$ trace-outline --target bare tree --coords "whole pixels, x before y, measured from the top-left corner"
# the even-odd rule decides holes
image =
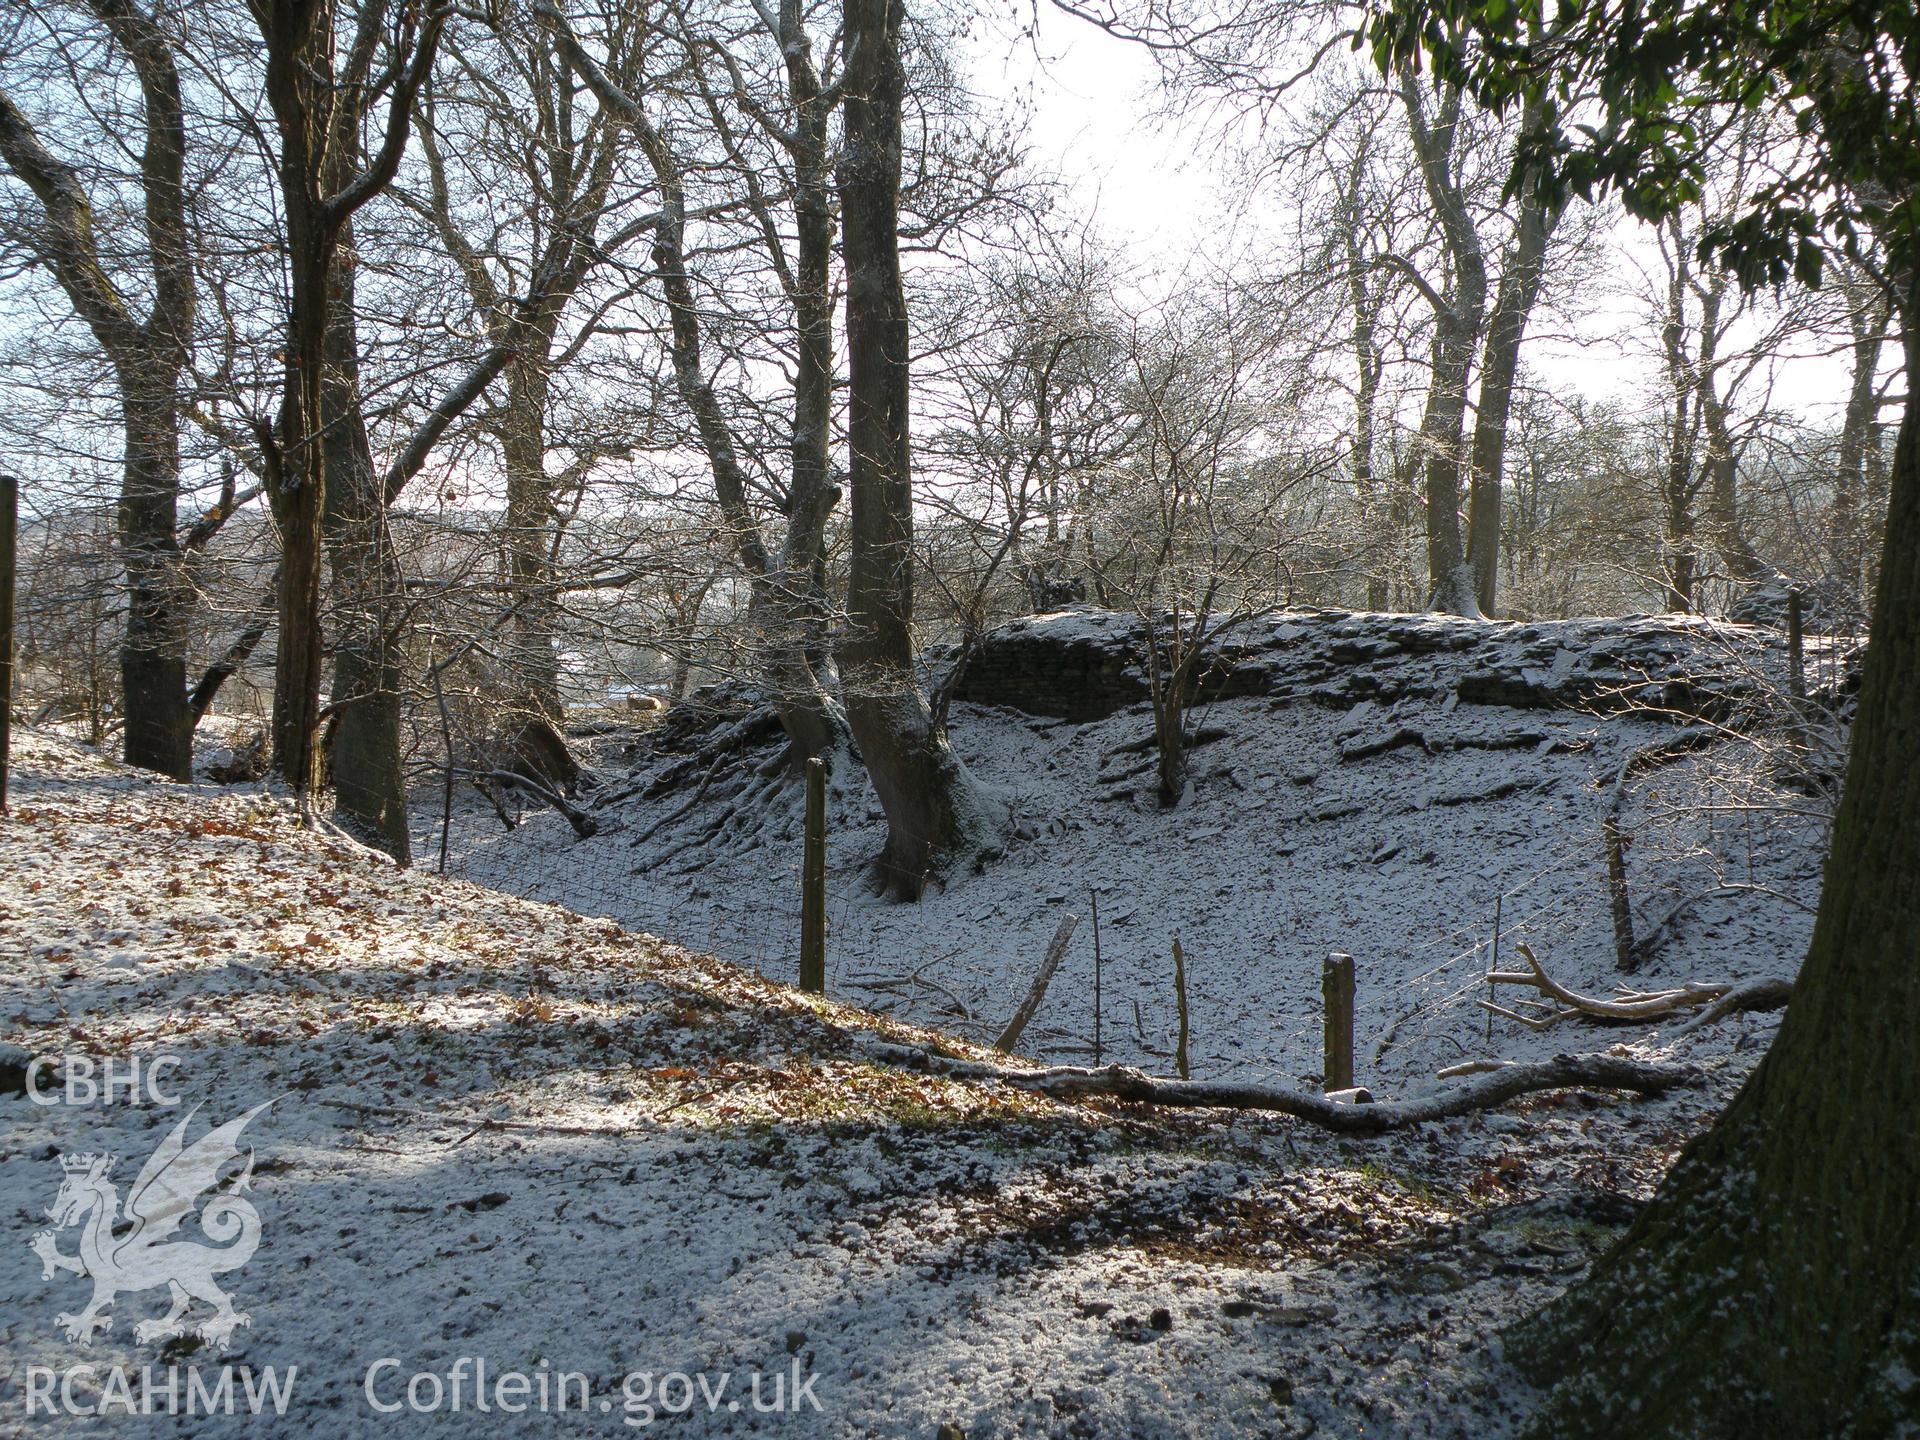
[[[848,716],[888,822],[888,836],[875,879],[901,898],[916,898],[939,863],[987,848],[1000,828],[988,801],[937,727],[917,678],[912,633],[913,517],[908,320],[898,252],[904,68],[900,50],[902,0],[846,0],[843,42],[847,52],[845,142],[839,176],[848,285],[847,336],[851,378],[849,421],[851,538],[847,634],[841,646]]]
[[[1878,416],[1882,403],[1882,356],[1892,329],[1893,305],[1886,289],[1863,265],[1842,265],[1838,290],[1844,298],[1850,345],[1851,380],[1835,464],[1830,551],[1833,573],[1863,612],[1871,606],[1874,556],[1869,527],[1884,509],[1886,474],[1884,428]]]
[[[120,662],[126,760],[183,780],[190,777],[193,718],[187,701],[186,650],[192,592],[182,579],[183,554],[177,530],[181,479],[181,378],[192,342],[196,286],[187,226],[185,176],[187,145],[180,76],[172,41],[159,20],[132,0],[89,0],[88,8],[135,73],[143,103],[138,184],[143,206],[142,276],[133,285],[102,250],[86,182],[80,168],[55,156],[11,97],[0,91],[0,158],[31,190],[42,207],[34,248],[109,359],[118,391],[125,450],[118,510],[119,545],[127,586],[126,624]],[[150,296],[144,316],[137,313],[141,289]]]
[[[1191,710],[1224,638],[1262,608],[1294,598],[1274,577],[1306,540],[1284,508],[1291,493],[1336,468],[1338,453],[1280,438],[1293,428],[1306,372],[1279,351],[1287,320],[1230,292],[1180,294],[1152,324],[1135,324],[1123,343],[1128,369],[1127,401],[1141,418],[1132,446],[1103,479],[1112,544],[1094,560],[1104,589],[1135,611],[1143,625],[1145,670],[1153,712],[1159,803],[1173,808],[1187,792]]]
[[[1799,305],[1764,311],[1762,300],[1736,292],[1724,272],[1699,267],[1694,256],[1703,220],[1694,226],[1673,218],[1658,231],[1658,249],[1664,274],[1655,276],[1666,413],[1661,484],[1665,511],[1665,607],[1679,611],[1703,609],[1701,559],[1718,558],[1733,591],[1742,591],[1776,573],[1755,548],[1740,510],[1739,485],[1742,450],[1765,414],[1764,407],[1736,420],[1734,408],[1743,390],[1776,359],[1786,335],[1803,323]]]
[[[673,377],[710,468],[716,498],[742,565],[754,584],[754,606],[772,632],[763,665],[796,762],[834,750],[842,733],[839,706],[822,685],[808,651],[809,619],[820,614],[812,598],[827,517],[836,498],[825,463],[827,408],[831,399],[831,312],[822,301],[832,231],[826,214],[810,213],[801,234],[802,268],[786,288],[800,315],[801,357],[795,380],[796,421],[786,543],[777,554],[769,549],[750,501],[753,486],[741,448],[704,358],[702,315],[688,258],[687,161],[636,89],[623,84],[585,50],[561,10],[543,3],[535,11],[552,30],[564,59],[632,136],[651,171],[660,209],[652,231],[652,258],[667,308]],[[817,90],[810,59],[787,52],[790,76],[799,65],[799,128],[791,138],[809,175],[819,159],[812,147],[824,143],[824,112],[833,97]],[[799,34],[797,12],[771,27],[775,34]],[[708,114],[717,114],[709,91]]]
[[[577,104],[576,85],[543,31],[506,20],[470,46],[454,36],[446,46],[453,73],[424,102],[416,119],[426,183],[396,190],[398,198],[424,215],[458,272],[488,347],[472,362],[471,384],[505,377],[502,403],[479,419],[497,445],[505,490],[503,547],[508,584],[507,667],[519,692],[515,710],[551,725],[562,719],[555,588],[559,519],[555,498],[580,484],[588,467],[624,449],[620,442],[570,434],[557,447],[550,435],[557,379],[604,327],[609,308],[635,288],[625,282],[576,306],[597,271],[656,223],[651,213],[622,220],[614,191],[623,178],[619,130],[605,111]],[[627,74],[642,48],[641,26],[631,22],[614,38],[616,73]],[[557,477],[547,470],[553,448],[569,449],[575,458]],[[525,196],[525,206],[490,207],[484,197],[501,191]],[[444,152],[455,148],[458,177]]]
[[[1503,256],[1495,299],[1487,321],[1469,462],[1468,561],[1473,571],[1476,603],[1485,616],[1496,613],[1507,436],[1522,346],[1529,319],[1543,288],[1548,249],[1565,202],[1544,198],[1530,167],[1528,146],[1554,124],[1554,105],[1535,97],[1521,113],[1507,188],[1514,207],[1513,233]]]
[[[1397,78],[1422,180],[1445,243],[1446,270],[1443,282],[1436,287],[1409,265],[1401,267],[1434,307],[1428,399],[1420,426],[1431,607],[1476,619],[1480,614],[1460,521],[1462,453],[1469,375],[1484,320],[1488,267],[1459,166],[1464,150],[1462,97],[1457,85],[1434,85],[1405,66]]]
[[[384,0],[364,0],[343,52],[332,0],[261,0],[252,11],[264,52],[265,92],[279,136],[278,176],[288,261],[284,373],[277,426],[257,436],[267,465],[269,499],[280,531],[282,558],[277,587],[278,622],[273,733],[275,766],[304,799],[315,785],[323,654],[321,615],[323,528],[325,524],[327,376],[335,272],[343,233],[355,212],[392,183],[406,145],[414,102],[429,75],[448,10],[388,6]],[[378,146],[362,165],[358,146],[344,156],[338,142],[343,134],[355,135],[384,95],[386,112]]]

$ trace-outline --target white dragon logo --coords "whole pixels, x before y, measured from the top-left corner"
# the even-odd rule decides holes
[[[165,1340],[194,1330],[201,1339],[225,1349],[236,1328],[252,1323],[213,1279],[245,1264],[258,1249],[260,1215],[243,1194],[251,1188],[252,1150],[230,1189],[212,1196],[198,1213],[201,1228],[219,1247],[188,1241],[166,1242],[237,1152],[240,1132],[271,1100],[186,1145],[185,1134],[197,1106],[178,1123],[142,1167],[127,1197],[124,1216],[131,1226],[116,1227],[121,1202],[117,1187],[108,1179],[115,1155],[62,1155],[63,1182],[48,1215],[56,1228],[39,1231],[28,1245],[42,1260],[44,1280],[65,1269],[93,1279],[92,1300],[79,1315],[61,1314],[55,1318],[69,1340],[91,1346],[95,1332],[109,1330],[113,1317],[103,1313],[121,1291],[136,1292],[166,1284],[173,1304],[165,1317],[136,1324],[135,1341]],[[76,1255],[58,1251],[55,1230],[84,1222]],[[216,1314],[191,1327],[183,1318],[195,1298],[216,1307]]]

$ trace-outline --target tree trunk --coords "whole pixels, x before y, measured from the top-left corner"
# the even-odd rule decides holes
[[[337,266],[329,324],[323,394],[323,451],[326,469],[324,526],[334,583],[335,663],[331,701],[336,718],[329,759],[337,812],[345,828],[407,865],[411,857],[401,738],[403,670],[399,639],[404,584],[389,529],[380,476],[375,469],[360,399],[355,290],[351,266]],[[351,226],[342,231],[343,245],[351,247]]]
[[[183,574],[176,529],[179,476],[177,372],[163,364],[155,374],[139,373],[149,367],[134,366],[121,379],[126,448],[118,516],[119,539],[126,572],[128,615],[121,656],[125,762],[185,781],[191,779],[192,712],[189,707],[186,676],[187,624],[194,598]]]
[[[1851,313],[1853,372],[1838,450],[1829,555],[1834,574],[1863,609],[1870,603],[1866,538],[1871,521],[1867,497],[1870,453],[1881,449],[1876,381],[1890,313],[1877,284],[1856,280],[1846,287]]]
[[[1355,426],[1352,473],[1363,530],[1366,561],[1366,607],[1372,611],[1386,610],[1388,603],[1388,580],[1385,568],[1399,538],[1393,526],[1389,505],[1384,503],[1373,461],[1378,388],[1384,364],[1375,340],[1377,303],[1364,311],[1359,307],[1368,304],[1361,287],[1355,286],[1356,318],[1352,337],[1358,376],[1355,398]]]
[[[1361,245],[1360,191],[1372,149],[1365,134],[1350,161],[1341,195],[1339,222],[1345,254],[1350,333],[1349,341],[1356,372],[1354,436],[1351,470],[1363,535],[1367,610],[1382,611],[1388,605],[1388,583],[1384,567],[1395,538],[1381,500],[1374,462],[1375,426],[1379,384],[1385,362],[1376,336],[1384,297],[1378,285],[1369,281],[1374,267]]]
[[[1528,185],[1522,189],[1516,233],[1488,322],[1470,461],[1468,560],[1473,570],[1478,609],[1489,618],[1495,614],[1501,542],[1501,510],[1508,425],[1519,358],[1530,313],[1540,294],[1547,248],[1558,217]],[[1545,105],[1535,100],[1523,122],[1520,142],[1523,146],[1546,120]]]
[[[564,718],[560,694],[553,585],[554,504],[551,482],[545,468],[547,404],[550,385],[546,364],[554,333],[551,324],[530,326],[521,355],[507,369],[507,409],[499,427],[506,478],[506,567],[512,612],[507,629],[507,665],[520,707],[558,726]]]
[[[847,342],[850,366],[851,546],[847,635],[841,649],[848,717],[888,822],[887,846],[876,864],[875,881],[903,899],[918,898],[929,875],[946,859],[984,847],[991,824],[989,807],[934,721],[915,674],[911,630],[913,534],[909,430],[909,328],[898,254],[898,206],[904,73],[898,46],[904,8],[899,0],[845,0],[845,42],[849,58],[840,180],[847,279]]]
[[[1185,675],[1175,674],[1156,686],[1152,705],[1155,723],[1157,799],[1163,809],[1177,806],[1187,790],[1188,770],[1184,724],[1186,710]]]
[[[1445,295],[1436,299],[1428,395],[1420,432],[1425,487],[1430,608],[1478,619],[1472,572],[1467,565],[1460,521],[1462,452],[1469,374],[1485,314],[1486,270],[1478,233],[1455,170],[1461,95],[1456,86],[1445,89],[1439,114],[1430,123],[1421,95],[1422,79],[1409,71],[1400,76],[1400,88],[1425,190],[1439,220],[1451,274]]]
[[[1914,1065],[1913,1036],[1920,1031],[1920,670],[1920,416],[1909,396],[1896,451],[1882,574],[1847,772],[1814,935],[1778,1039],[1716,1126],[1685,1150],[1651,1205],[1593,1275],[1520,1330],[1515,1350],[1536,1376],[1562,1379],[1534,1430],[1555,1437],[1815,1438],[1904,1434],[1920,1415],[1920,1186],[1920,1066]],[[1902,320],[1909,373],[1920,373],[1920,292],[1908,271]]]
[[[1669,612],[1686,613],[1694,609],[1693,482],[1694,431],[1691,415],[1692,390],[1684,347],[1685,301],[1684,239],[1676,239],[1675,271],[1670,278],[1667,313],[1662,331],[1672,389],[1665,472],[1661,483],[1665,505],[1666,581],[1665,607]]]
[[[282,396],[275,432],[269,439],[268,496],[281,547],[272,721],[273,767],[302,798],[310,794],[317,780],[315,765],[323,652],[321,625],[322,535],[325,464],[319,440],[327,319],[327,286],[337,225],[320,195],[319,157],[324,147],[322,123],[333,65],[332,7],[279,0],[259,10],[266,55],[266,91],[280,129],[279,184],[288,252],[288,309]]]
[[[316,781],[314,768],[323,654],[321,623],[321,506],[325,474],[305,417],[317,409],[316,397],[301,395],[303,380],[297,367],[289,365],[277,428],[281,437],[297,437],[271,469],[270,507],[279,533],[281,552],[272,715],[273,768],[301,796],[310,793]]]
[[[1457,315],[1443,315],[1437,319],[1428,399],[1420,433],[1423,455],[1430,609],[1476,618],[1479,614],[1472,571],[1466,563],[1459,512],[1461,495],[1461,455],[1468,372],[1477,326],[1469,326]]]
[[[781,0],[780,21],[789,92],[796,117],[793,146],[797,259],[791,296],[797,341],[788,525],[777,568],[756,594],[755,607],[765,611],[776,689],[800,698],[783,716],[797,773],[814,756],[831,759],[846,734],[846,717],[822,683],[812,656],[825,654],[826,613],[823,578],[826,524],[841,496],[832,482],[830,454],[834,392],[834,236],[830,127],[834,99],[823,92],[813,60],[799,0]]]

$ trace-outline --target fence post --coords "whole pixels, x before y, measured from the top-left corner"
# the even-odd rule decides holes
[[[1349,1090],[1353,1087],[1353,1036],[1355,1013],[1355,966],[1351,956],[1341,952],[1330,952],[1323,963],[1324,1041],[1323,1091],[1329,1092]]]
[[[1504,892],[1496,892],[1496,903],[1492,944],[1492,955],[1488,974],[1499,971],[1499,958],[1503,924],[1503,906]],[[1486,1039],[1491,1044],[1493,1015],[1489,1009],[1486,1021]],[[1489,995],[1492,993],[1490,984]]]
[[[1626,857],[1627,840],[1617,819],[1610,814],[1602,820],[1617,968],[1622,971],[1630,971],[1637,967],[1637,958],[1630,897],[1627,884]]]
[[[1097,891],[1091,889],[1089,895],[1091,909],[1093,940],[1094,978],[1093,1057],[1095,1066],[1102,1064],[1102,957],[1098,914]]]
[[[1787,606],[1790,692],[1795,701],[1804,701],[1806,694],[1806,683],[1804,663],[1804,635],[1801,591],[1796,587],[1788,591]]]
[[[18,513],[18,482],[12,475],[0,475],[0,813],[7,809],[14,671],[15,588],[16,578]]]
[[[1189,1049],[1190,1023],[1184,955],[1180,940],[1175,935],[1172,945],[1178,1024],[1176,1051],[1176,1071],[1181,1080],[1190,1079]]]
[[[825,994],[826,890],[826,764],[823,758],[815,757],[807,761],[805,780],[805,806],[799,982],[802,991]]]

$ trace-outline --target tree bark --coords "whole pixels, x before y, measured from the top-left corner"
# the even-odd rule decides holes
[[[178,422],[178,369],[165,364],[133,364],[121,382],[126,443],[122,487],[117,509],[119,541],[126,574],[128,617],[121,657],[125,762],[183,780],[191,780],[191,743],[194,719],[188,700],[186,672],[188,621],[194,602],[176,536],[180,466]]]
[[[1867,531],[1871,523],[1868,492],[1869,458],[1881,450],[1876,382],[1891,312],[1878,283],[1856,277],[1844,286],[1849,303],[1853,370],[1838,451],[1829,557],[1835,575],[1864,610],[1870,602]]]
[[[507,368],[507,408],[499,428],[506,483],[506,566],[513,609],[507,631],[507,659],[519,706],[557,726],[565,719],[560,695],[555,603],[552,599],[555,521],[553,484],[546,470],[546,420],[550,383],[547,365],[555,330],[551,322],[530,326],[519,357]]]
[[[1460,520],[1462,452],[1469,374],[1484,318],[1487,281],[1484,257],[1472,215],[1453,168],[1462,97],[1456,86],[1445,89],[1439,113],[1429,121],[1420,91],[1421,79],[1408,70],[1400,77],[1400,88],[1425,190],[1439,220],[1451,273],[1445,294],[1434,298],[1435,321],[1428,395],[1420,431],[1425,483],[1430,609],[1478,618],[1472,571],[1468,568]]]
[[[127,586],[127,620],[120,655],[124,751],[126,763],[190,780],[193,720],[185,684],[188,621],[195,599],[184,577],[178,537],[180,378],[193,337],[194,289],[184,186],[186,143],[180,83],[171,43],[153,19],[128,0],[89,0],[89,7],[133,66],[143,96],[144,142],[140,163],[146,254],[152,298],[146,319],[136,319],[123,289],[104,268],[94,228],[91,202],[77,172],[48,151],[10,98],[0,93],[0,156],[42,204],[43,259],[110,360],[120,395],[125,450],[116,529]]]
[[[840,649],[849,720],[887,820],[887,843],[875,866],[875,882],[904,900],[918,898],[928,878],[944,861],[986,846],[991,810],[933,718],[915,674],[911,622],[913,589],[909,329],[898,251],[898,215],[904,76],[898,43],[905,10],[900,0],[846,0],[844,30],[848,63],[840,182],[847,281],[851,543],[847,634]]]
[[[768,613],[772,648],[785,688],[794,688],[804,698],[788,726],[797,767],[815,755],[830,758],[845,735],[846,717],[822,684],[812,657],[825,652],[826,607],[824,589],[825,528],[841,496],[832,479],[830,455],[834,393],[834,299],[832,283],[835,232],[829,126],[836,99],[824,91],[814,62],[799,0],[781,0],[779,22],[795,122],[791,152],[795,181],[796,263],[790,294],[797,342],[787,529],[776,572],[755,599]]]
[[[1920,1143],[1920,1067],[1913,1063],[1913,1036],[1920,1031],[1920,675],[1920,413],[1909,395],[1894,462],[1882,575],[1851,751],[1814,935],[1777,1040],[1715,1127],[1685,1150],[1652,1204],[1592,1276],[1519,1331],[1515,1351],[1537,1377],[1560,1381],[1534,1432],[1555,1437],[1779,1437],[1783,1440],[1896,1434],[1920,1417]],[[1920,291],[1910,262],[1903,276],[1902,329],[1909,373],[1920,373]]]
[[[1375,426],[1379,386],[1385,361],[1377,337],[1384,295],[1368,278],[1372,267],[1362,252],[1360,241],[1360,189],[1372,149],[1363,137],[1352,158],[1341,197],[1341,225],[1347,269],[1347,299],[1351,323],[1349,340],[1356,371],[1353,449],[1351,471],[1364,539],[1366,562],[1366,608],[1372,611],[1384,611],[1388,603],[1387,563],[1389,552],[1397,538],[1384,511],[1374,464]]]
[[[402,661],[400,631],[404,583],[389,528],[381,478],[375,468],[359,392],[357,313],[352,265],[340,264],[333,283],[323,390],[324,528],[333,581],[334,671],[330,707],[335,717],[329,760],[338,818],[347,829],[407,865],[411,860],[402,747]],[[341,231],[343,251],[351,251],[351,223]]]
[[[278,174],[288,253],[288,310],[282,397],[274,435],[261,437],[268,459],[269,501],[281,545],[272,719],[273,767],[299,795],[308,795],[316,782],[315,766],[323,651],[321,628],[322,520],[325,468],[318,440],[327,317],[327,282],[337,228],[321,196],[319,166],[333,63],[332,6],[312,0],[276,0],[259,13],[266,53],[266,90],[282,138]]]
[[[260,0],[253,8],[265,55],[265,90],[281,143],[276,172],[287,246],[287,314],[283,387],[276,429],[261,436],[268,493],[281,544],[273,722],[274,766],[304,801],[314,788],[322,671],[321,591],[327,458],[323,446],[330,296],[337,242],[352,213],[391,183],[404,151],[413,104],[431,67],[447,11],[404,7],[389,26],[386,4],[373,0],[363,7],[343,64],[337,55],[334,9],[326,0]],[[341,176],[337,135],[359,135],[373,54],[380,45],[390,49],[396,76],[388,90],[386,124],[378,151],[365,167]]]
[[[1684,614],[1694,609],[1695,557],[1693,543],[1695,423],[1692,414],[1695,387],[1685,347],[1686,303],[1688,280],[1686,240],[1678,226],[1673,224],[1667,308],[1661,335],[1672,390],[1668,426],[1666,465],[1662,480],[1667,552],[1665,562],[1665,609]]]
[[[1516,231],[1488,320],[1471,452],[1468,518],[1468,561],[1472,568],[1478,609],[1489,618],[1496,613],[1505,453],[1518,362],[1530,313],[1540,294],[1547,248],[1559,216],[1523,178]],[[1536,99],[1529,104],[1518,142],[1522,147],[1550,118],[1545,102]]]

